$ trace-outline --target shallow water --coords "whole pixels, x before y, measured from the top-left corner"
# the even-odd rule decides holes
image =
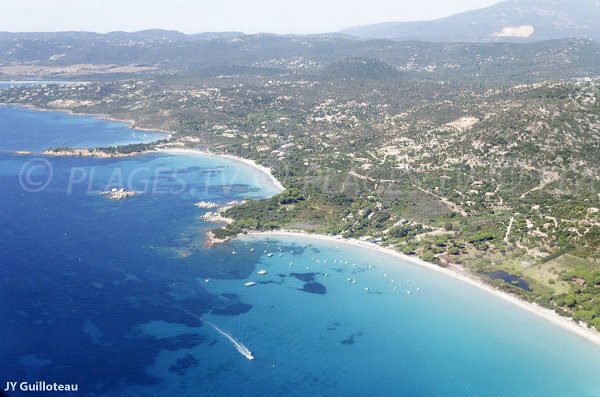
[[[247,165],[217,156],[155,154],[119,159],[71,158],[0,155],[0,284],[0,339],[0,382],[15,380],[79,383],[78,395],[91,396],[258,396],[355,396],[374,395],[423,396],[597,396],[600,389],[600,348],[504,300],[463,282],[369,249],[307,238],[247,236],[209,250],[204,247],[204,231],[214,227],[198,219],[205,211],[192,206],[196,201],[207,200],[223,203],[248,197],[264,197],[277,193],[268,176]],[[125,201],[109,201],[98,194],[113,187],[125,187],[139,193]],[[207,320],[251,350],[256,359],[249,361],[227,337],[203,321]],[[32,122],[45,126],[45,113],[33,112]],[[0,139],[6,131],[0,123]],[[101,130],[106,122],[98,121]]]

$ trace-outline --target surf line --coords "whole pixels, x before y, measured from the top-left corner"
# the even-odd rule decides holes
[[[249,348],[239,341],[234,337],[211,322],[189,311],[182,307],[177,306],[177,309],[186,313],[209,325],[219,333],[228,339],[234,346],[238,352],[244,356],[249,360],[254,360],[255,358]]]

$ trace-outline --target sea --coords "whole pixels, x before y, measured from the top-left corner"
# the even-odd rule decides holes
[[[131,130],[126,124],[59,112],[42,112],[14,106],[2,106],[0,114],[0,389],[9,381],[77,384],[78,392],[39,392],[38,396],[255,396],[566,397],[600,397],[600,346],[491,293],[447,275],[369,248],[306,236],[272,235],[247,235],[225,244],[206,247],[206,232],[219,225],[204,222],[200,216],[215,209],[200,209],[193,205],[202,200],[224,205],[238,200],[267,198],[280,191],[263,171],[236,160],[205,154],[159,152],[124,158],[48,157],[38,153],[62,141],[67,146],[102,146],[148,138],[150,133]],[[100,194],[114,188],[125,188],[137,193],[127,200],[113,201]],[[31,151],[31,155],[15,155],[16,150]],[[7,391],[8,397],[27,394]]]

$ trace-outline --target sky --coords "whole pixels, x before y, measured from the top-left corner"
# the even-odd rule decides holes
[[[177,30],[187,33],[195,33],[211,31],[241,31],[248,34],[263,32],[284,34],[289,33],[299,34],[333,32],[347,27],[389,21],[409,21],[434,19],[473,9],[485,7],[496,3],[500,0],[206,0],[0,0],[0,31],[22,32],[80,30],[100,32],[116,31],[135,31],[154,28]]]

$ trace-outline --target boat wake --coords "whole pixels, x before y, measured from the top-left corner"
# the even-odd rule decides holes
[[[230,334],[228,333],[209,321],[204,319],[201,320],[206,323],[216,330],[218,332],[225,337],[232,343],[239,353],[246,357],[249,360],[254,360],[255,358],[249,348],[247,347]]]
[[[209,325],[219,333],[228,339],[234,346],[238,352],[244,356],[249,360],[254,360],[255,358],[249,348],[239,341],[234,337],[211,322],[179,306],[178,309],[188,314]]]

